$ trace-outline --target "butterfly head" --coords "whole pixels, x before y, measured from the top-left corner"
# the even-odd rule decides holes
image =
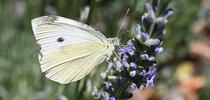
[[[114,49],[115,51],[115,46],[119,45],[119,39],[117,38],[108,38],[108,42],[109,42],[107,45],[107,52],[105,53],[105,57],[107,61],[108,61],[113,53]]]

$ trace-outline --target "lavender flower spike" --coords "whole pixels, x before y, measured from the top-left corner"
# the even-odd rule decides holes
[[[154,80],[156,76],[157,70],[157,66],[156,55],[162,52],[163,52],[164,48],[162,47],[161,46],[163,42],[161,39],[162,37],[166,32],[165,26],[167,23],[169,19],[168,19],[173,13],[171,9],[170,8],[166,8],[162,9],[159,5],[164,5],[164,7],[168,7],[168,3],[166,4],[161,2],[161,0],[147,0],[151,2],[149,2],[145,4],[146,11],[142,17],[141,16],[142,20],[141,27],[138,23],[135,27],[136,36],[135,36],[129,40],[125,46],[121,47],[119,47],[118,52],[119,59],[114,58],[105,73],[101,74],[102,77],[103,75],[103,82],[100,87],[101,87],[99,91],[95,89],[94,94],[101,100],[110,100],[127,99],[132,98],[133,94],[129,92],[129,88],[133,89],[137,89],[137,88],[141,89],[152,87],[154,87]]]

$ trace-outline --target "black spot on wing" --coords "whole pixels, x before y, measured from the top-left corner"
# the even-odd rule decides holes
[[[64,38],[60,37],[56,40],[59,42],[63,42],[64,40]]]

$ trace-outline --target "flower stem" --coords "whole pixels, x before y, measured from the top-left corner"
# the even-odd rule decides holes
[[[154,29],[156,23],[154,22],[153,22],[150,27],[149,34],[151,36]]]
[[[129,84],[129,80],[126,80],[125,83],[122,84],[119,88],[116,93],[116,97],[119,98],[121,97],[123,93],[127,88]]]
[[[86,24],[90,24],[92,20],[92,18],[96,4],[96,0],[91,0],[90,10],[88,16],[86,23]]]
[[[79,91],[80,80],[76,82],[75,95],[78,96],[78,94],[77,94]]]

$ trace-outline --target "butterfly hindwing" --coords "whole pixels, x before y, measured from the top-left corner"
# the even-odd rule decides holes
[[[52,69],[48,71],[47,72],[46,77],[50,78],[51,79],[60,83],[65,84],[67,83],[76,81],[86,76],[94,67],[95,66],[99,64],[99,63],[103,61],[104,60],[99,57],[101,55],[91,55],[89,56],[84,57],[81,59],[77,59],[73,61],[70,61],[61,65],[58,67]],[[72,67],[69,67],[70,66]]]
[[[88,41],[84,42],[81,42],[81,43],[64,46],[56,49],[54,49],[47,53],[43,54],[41,59],[40,60],[41,68],[42,72],[45,72],[47,77],[51,79],[60,83],[64,84],[75,81],[80,79],[89,73],[96,65],[100,64],[99,62],[103,61],[104,60],[103,55],[106,49],[106,47],[99,43],[92,41]]]

